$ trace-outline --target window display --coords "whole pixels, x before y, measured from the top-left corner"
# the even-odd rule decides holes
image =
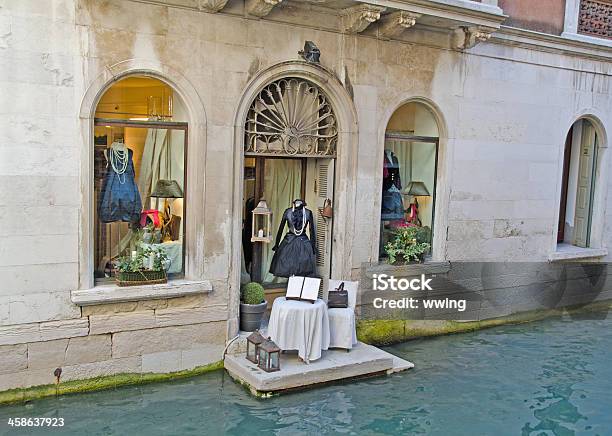
[[[409,227],[416,227],[415,235],[418,243],[431,248],[433,222],[435,186],[438,144],[438,131],[437,124],[431,113],[424,105],[416,103],[408,103],[399,108],[390,119],[387,127],[383,160],[380,243],[379,249],[380,259],[389,260],[388,244],[396,239],[402,229]]]
[[[172,89],[159,80],[146,77],[129,77],[116,83],[102,97],[97,107],[94,131],[94,198],[96,206],[94,213],[94,254],[95,276],[98,280],[118,277],[119,265],[136,264],[133,260],[141,253],[150,251],[163,252],[165,273],[171,276],[183,273],[184,202],[187,123],[175,121],[185,117],[185,109],[179,98],[173,98]]]

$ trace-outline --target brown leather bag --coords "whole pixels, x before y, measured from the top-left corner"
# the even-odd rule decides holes
[[[320,212],[323,217],[326,218],[330,218],[330,220],[333,216],[333,212],[331,200],[329,198],[324,201],[324,203],[323,207]]]
[[[348,308],[348,291],[344,289],[344,282],[341,283],[335,290],[328,293],[328,308]]]

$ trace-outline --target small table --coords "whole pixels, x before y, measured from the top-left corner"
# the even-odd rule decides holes
[[[329,320],[327,310],[327,304],[322,300],[318,299],[314,304],[302,301],[288,300],[284,297],[279,297],[274,301],[270,317],[268,329],[268,336],[283,350],[297,350],[299,357],[307,363],[319,359],[322,351],[328,349],[330,342]]]

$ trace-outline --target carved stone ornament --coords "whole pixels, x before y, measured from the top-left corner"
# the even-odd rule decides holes
[[[229,0],[198,0],[197,6],[199,10],[212,13],[216,13],[222,10],[225,6]]]
[[[251,105],[245,124],[245,156],[260,156],[264,155],[282,157],[310,156],[315,157],[335,157],[338,134],[336,118],[331,106],[322,91],[311,82],[296,78],[284,78],[269,84],[256,96]]]
[[[468,49],[473,47],[479,43],[490,39],[494,30],[495,29],[477,26],[479,27],[461,27],[455,30],[453,34],[452,46],[456,49]]]
[[[246,5],[246,9],[248,14],[259,17],[263,17],[269,14],[273,8],[284,0],[247,0]]]
[[[422,15],[420,14],[404,11],[397,11],[389,14],[383,17],[379,28],[379,35],[383,38],[390,39],[399,36],[403,31],[412,27],[416,24],[416,20]]]
[[[380,19],[380,15],[386,9],[382,7],[365,4],[358,5],[348,8],[343,11],[343,27],[346,32],[351,33],[359,33],[366,29],[370,24]]]

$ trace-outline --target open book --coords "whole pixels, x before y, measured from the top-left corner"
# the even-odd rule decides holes
[[[286,296],[286,300],[294,300],[307,301],[314,303],[317,299],[321,281],[319,278],[314,278],[297,276],[293,276],[289,278]]]

